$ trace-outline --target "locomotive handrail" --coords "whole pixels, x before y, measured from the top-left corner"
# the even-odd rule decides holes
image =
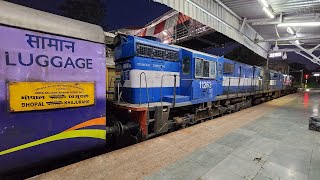
[[[229,93],[230,89],[230,84],[231,82],[230,81],[231,77],[229,76],[228,90],[227,97],[229,100],[229,96],[230,92]]]
[[[251,81],[251,87],[250,90],[251,88],[251,93],[254,93],[254,76],[252,76]]]
[[[120,103],[121,98],[122,94],[122,90],[120,93],[120,85],[121,85],[120,81],[116,81],[115,80],[115,84],[117,82],[117,99],[118,97],[117,103]]]
[[[249,78],[246,78],[245,76],[243,83],[244,93],[244,97],[242,97],[242,106],[244,103],[245,98],[246,100],[247,94],[247,88],[246,84],[247,84]]]
[[[260,85],[260,80],[258,76],[256,79],[255,77],[254,85],[254,89],[255,95],[257,92],[257,88],[259,91]],[[258,85],[258,89],[257,87]]]
[[[140,75],[140,92],[139,105],[141,105],[141,86],[142,88],[141,83],[141,78],[143,73],[144,75],[146,87],[147,99],[147,117],[146,126],[148,127],[149,123],[149,117],[150,119],[149,113],[150,105],[149,98],[148,87],[147,78],[145,72],[141,72]],[[147,135],[148,133],[148,128],[147,129]]]
[[[240,86],[241,78],[241,73],[240,76],[237,78],[239,79],[238,84],[237,93],[237,97],[239,97]]]
[[[146,88],[147,98],[148,108],[149,110],[149,98],[148,87],[147,78],[145,72],[141,72],[140,75],[140,94],[139,101],[139,105],[141,105],[141,92],[142,84],[141,86],[142,83],[141,81],[142,77],[142,73],[144,75]]]
[[[180,78],[180,75],[165,74],[161,76],[161,84],[160,93],[161,105],[162,107],[163,101],[163,95],[162,91],[163,85],[163,77],[166,76],[173,76],[174,78],[174,92],[173,103],[173,107],[175,106],[176,92],[176,77],[179,76]]]

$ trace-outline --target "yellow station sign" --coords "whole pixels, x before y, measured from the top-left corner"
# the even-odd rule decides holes
[[[10,112],[15,112],[28,111],[39,110],[52,109],[74,107],[78,107],[94,105],[95,101],[94,82],[9,82],[8,85],[9,98]]]

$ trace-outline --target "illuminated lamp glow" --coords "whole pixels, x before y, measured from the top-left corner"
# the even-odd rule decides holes
[[[168,34],[166,31],[166,30],[162,32],[166,37]]]
[[[302,27],[307,26],[320,26],[320,22],[296,22],[292,23],[281,23],[276,26],[281,27],[287,27],[289,26],[294,27],[298,26]]]
[[[268,7],[269,5],[266,0],[260,0],[260,1],[264,7]]]
[[[264,7],[263,6],[263,10],[270,18],[274,18],[275,16],[268,8]]]
[[[293,35],[295,34],[295,33],[292,27],[287,27],[287,32]]]
[[[164,40],[163,43],[165,44],[169,44],[169,41],[168,40]]]
[[[282,56],[282,52],[276,52],[274,53],[270,53],[269,56],[270,58],[281,57]]]

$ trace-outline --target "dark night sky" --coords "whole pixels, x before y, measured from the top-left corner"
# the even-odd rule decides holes
[[[107,5],[105,22],[104,23],[107,28],[104,30],[111,30],[129,27],[138,27],[143,26],[166,12],[170,10],[170,8],[164,5],[157,3],[153,2],[150,0],[105,0]],[[61,15],[61,10],[60,12],[59,7],[64,0],[5,0],[7,1],[44,11],[56,14]]]
[[[311,70],[319,68],[320,66],[313,63],[309,60],[308,60],[305,58],[301,56],[296,54],[297,53],[292,52],[290,53],[288,53],[288,60],[291,62],[295,62],[305,64],[308,69]]]
[[[103,23],[106,27],[105,30],[112,30],[129,27],[141,27],[170,10],[170,8],[164,5],[158,4],[160,3],[155,3],[150,0],[105,0],[107,5],[106,13],[106,17]],[[6,0],[14,3],[30,7],[44,11],[56,14],[61,15],[61,11],[59,9],[60,4],[65,0]],[[312,69],[319,68],[319,66],[314,64],[308,60],[294,53],[288,53],[288,58],[290,62],[297,62],[302,63],[306,65],[308,69]],[[221,52],[221,49],[217,49],[217,52]],[[225,50],[229,51],[230,48],[226,48]]]

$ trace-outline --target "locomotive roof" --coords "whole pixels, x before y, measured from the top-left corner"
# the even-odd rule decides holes
[[[184,49],[189,51],[195,53],[203,55],[212,57],[217,58],[219,58],[219,56],[214,55],[207,53],[199,51],[198,51],[184,47],[183,47],[176,45],[170,45],[172,46]],[[240,62],[232,60],[225,58],[224,58],[225,60],[232,61],[236,63],[248,66],[253,66],[251,65],[250,65]]]
[[[187,50],[193,53],[199,54],[212,57],[217,58],[219,58],[219,56],[214,55],[207,53],[199,51],[198,51],[188,48],[176,45],[170,44],[172,45],[168,45],[176,48],[179,48]],[[262,69],[265,69],[262,67],[253,65],[249,65],[244,63],[232,60],[225,58],[223,59],[230,61],[231,61],[235,63],[241,64],[246,66],[255,67]],[[155,41],[145,39],[138,37],[135,36],[136,38],[145,40],[146,41],[154,42]],[[279,73],[283,74],[282,73],[274,70],[270,70],[275,73],[275,72]],[[158,43],[161,44],[163,43]]]
[[[168,48],[178,50],[182,47],[175,47],[171,45],[166,44],[153,40],[148,39],[146,38],[135,36],[129,35],[132,37],[137,41],[140,42],[151,45],[157,45],[159,47]]]
[[[101,43],[105,43],[104,30],[99,26],[60,16],[48,13],[30,8],[26,7],[3,1],[0,1],[0,24],[1,24],[32,30],[50,33],[53,34],[76,38],[86,40]]]
[[[219,56],[213,55],[211,54],[198,51],[188,48],[176,45],[169,45],[171,46],[183,49],[187,50],[194,53],[201,54],[201,55],[210,56],[215,58],[219,58]]]

